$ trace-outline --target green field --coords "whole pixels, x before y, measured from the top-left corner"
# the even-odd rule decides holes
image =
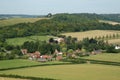
[[[39,65],[41,63],[38,62],[26,60],[18,59],[14,59],[16,60],[6,60],[0,61],[0,69],[14,68],[19,67],[28,66]]]
[[[120,66],[111,65],[99,64],[86,64],[88,63],[82,64],[68,64],[64,62],[53,61],[53,62],[42,63],[28,60],[16,59],[14,60],[10,60],[0,61],[0,70],[4,69],[8,69],[6,70],[0,71],[0,74],[4,74],[8,75],[13,74],[11,75],[16,75],[28,77],[47,78],[63,80],[120,80]],[[87,57],[82,57],[85,59],[99,60],[103,61],[120,62],[120,54],[107,53],[103,53],[103,54],[92,55]],[[7,78],[7,80],[11,80],[11,78]],[[0,79],[3,78],[2,76]],[[23,67],[26,66],[28,67]],[[14,78],[12,79],[14,80]],[[17,67],[19,68],[16,68]],[[14,69],[11,69],[12,68]]]
[[[84,57],[81,58],[87,59],[96,60],[105,61],[116,62],[120,62],[120,53],[117,54],[113,53],[101,53],[103,54],[92,55]]]
[[[75,65],[60,65],[52,66],[36,67],[21,69],[13,70],[1,71],[0,73],[3,74],[3,73],[6,74],[20,75],[23,76],[31,76],[35,77],[50,78],[64,80],[119,80],[120,78],[119,73],[120,75],[120,67],[116,66],[99,65],[93,64],[75,64],[77,65],[73,64]]]
[[[14,38],[7,39],[7,43],[11,45],[22,45],[24,42],[29,41],[34,41],[38,40],[42,41],[46,40],[44,41],[50,40],[48,39],[54,36],[28,36],[28,37]]]
[[[45,19],[47,18],[12,18],[10,19],[0,20],[0,27],[5,26],[14,25],[15,24],[22,23],[26,23],[30,22],[31,23],[35,22],[39,20]]]

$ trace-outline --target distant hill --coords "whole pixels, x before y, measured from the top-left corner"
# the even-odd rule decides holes
[[[100,14],[92,14],[86,13],[76,14],[72,14],[64,13],[62,14],[56,14],[49,17],[49,19],[45,19],[39,20],[33,23],[21,23],[9,26],[3,27],[0,28],[0,34],[7,38],[20,37],[28,36],[33,35],[57,35],[61,33],[70,32],[81,32],[91,30],[120,30],[120,25],[112,25],[107,23],[103,23],[99,22],[99,20],[103,20],[106,19],[106,21],[109,17],[104,18],[104,15]],[[113,19],[117,20],[116,17]]]
[[[11,18],[7,19],[1,19],[0,22],[0,27],[14,25],[20,23],[33,23],[39,20],[45,19],[47,18]]]
[[[15,18],[31,18],[44,17],[44,15],[30,15],[18,14],[0,14],[0,19],[4,19]]]

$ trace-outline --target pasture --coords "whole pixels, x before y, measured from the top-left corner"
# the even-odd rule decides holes
[[[45,78],[55,79],[60,80],[119,80],[120,78],[119,73],[120,75],[120,66],[111,65],[99,64],[86,64],[88,63],[80,64],[73,64],[66,62],[55,61],[49,62],[44,63],[38,62],[27,60],[20,59],[17,59],[13,60],[8,60],[0,61],[0,74],[11,75],[17,75],[27,77]],[[84,59],[100,60],[103,61],[120,62],[120,54],[108,53],[101,53],[103,54],[91,55],[87,57],[81,57]],[[23,79],[6,78],[0,77],[0,79],[9,80],[25,80]]]
[[[31,23],[38,21],[39,20],[46,19],[48,18],[9,18],[11,19],[0,20],[0,27],[5,26],[14,25],[15,24],[22,23],[26,23],[30,22]]]
[[[32,61],[20,59],[17,59],[13,60],[6,60],[0,61],[0,69],[14,68],[19,67],[30,66],[37,65],[41,64],[38,62]]]
[[[48,66],[44,66],[43,68],[43,66],[28,68],[20,69],[10,70],[4,71],[0,71],[1,74],[10,74],[14,75],[27,76],[37,77],[48,78],[56,79],[65,80],[119,80],[120,76],[119,77],[120,72],[120,68],[117,66],[100,65],[98,63],[98,65],[96,64],[75,64],[73,65],[60,65]]]
[[[54,36],[29,36],[27,37],[13,38],[7,39],[7,41],[6,42],[11,45],[22,45],[24,42],[29,41],[37,41],[35,40],[46,41],[48,40],[52,37]]]
[[[92,55],[84,57],[81,58],[86,59],[96,60],[105,61],[116,62],[120,62],[120,53],[116,54],[114,53],[101,53],[103,54]]]

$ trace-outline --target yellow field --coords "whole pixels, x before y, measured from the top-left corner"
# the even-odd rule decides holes
[[[120,39],[111,39],[113,40],[108,40],[109,43],[120,44]]]
[[[78,38],[78,40],[82,40],[84,38],[88,37],[89,38],[93,38],[101,36],[102,37],[108,35],[119,34],[120,36],[120,31],[106,30],[92,30],[90,31],[81,32],[77,32],[65,33],[61,35],[63,35],[70,36]],[[120,41],[119,40],[119,42],[120,42]]]
[[[114,25],[120,25],[120,23],[112,21],[103,20],[99,20],[99,22],[104,23],[106,23]]]
[[[32,23],[42,19],[48,19],[46,18],[10,18],[12,19],[0,20],[0,27],[2,26],[15,25],[13,24],[24,23],[28,23],[28,22]]]
[[[22,79],[14,78],[10,78],[0,77],[0,80],[29,80],[27,79]]]

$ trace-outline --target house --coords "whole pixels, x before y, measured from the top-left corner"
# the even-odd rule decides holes
[[[37,51],[33,53],[28,53],[28,54],[30,58],[31,60],[31,58],[34,59],[40,58],[41,53],[38,51]]]
[[[54,55],[57,61],[58,59],[58,61],[63,59],[62,58],[63,53],[58,51],[57,48],[54,53]]]
[[[28,53],[28,50],[26,49],[21,49],[22,54],[24,55],[28,55],[30,60],[31,60],[35,59],[40,58],[41,53],[38,51],[36,51],[32,53]]]
[[[120,49],[120,46],[116,45],[118,46],[115,46],[116,51],[117,50]]]
[[[56,41],[59,43],[64,42],[64,38],[57,38],[53,40]]]
[[[52,56],[48,55],[41,55],[39,59],[38,57],[38,61],[42,62],[51,61],[52,61]]]
[[[27,54],[28,50],[27,52],[27,49],[21,49],[21,51],[23,55]]]

